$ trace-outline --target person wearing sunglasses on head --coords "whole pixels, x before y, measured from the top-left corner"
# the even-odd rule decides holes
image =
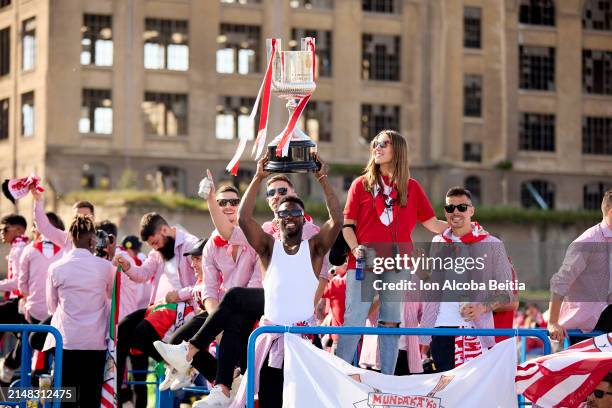
[[[591,393],[587,398],[587,400],[581,404],[578,408],[612,408],[612,371],[607,374]]]
[[[485,231],[477,222],[473,222],[472,218],[475,212],[470,191],[457,185],[446,192],[445,216],[450,226],[431,240],[434,244],[431,254],[434,258],[447,259],[451,258],[480,259],[483,265],[478,271],[453,269],[447,270],[432,270],[433,280],[439,280],[441,288],[444,279],[462,281],[472,279],[478,282],[488,283],[490,278],[500,283],[513,280],[512,268],[502,242]],[[457,300],[465,293],[456,293],[450,297],[445,297],[446,292],[442,291],[431,292],[426,294],[420,327],[443,327],[494,328],[493,310],[513,310],[515,306],[513,291],[509,290],[495,294],[503,297],[504,301],[494,301],[489,298],[491,292],[487,290],[469,292],[469,301],[461,302]],[[495,339],[491,337],[476,338],[464,336],[419,336],[424,353],[430,350],[437,372],[450,370],[479,354],[471,354],[467,352],[469,340],[472,350],[483,351],[495,345]]]
[[[346,282],[346,296],[345,327],[363,326],[376,292],[373,287],[374,274],[365,272],[363,280],[357,279],[356,268],[356,258],[365,259],[368,245],[377,244],[378,249],[411,254],[411,233],[417,221],[434,233],[442,232],[447,226],[446,222],[436,219],[432,206],[419,183],[410,177],[408,162],[408,149],[406,141],[398,132],[391,130],[382,130],[372,141],[370,147],[370,157],[363,175],[354,180],[349,190],[344,211],[343,235],[350,249]],[[378,325],[382,327],[400,327],[402,303],[390,291],[380,291],[380,310]],[[394,374],[397,359],[399,336],[380,336],[380,351],[381,371],[385,374]],[[337,355],[349,363],[353,361],[360,335],[341,335],[338,344]],[[380,280],[390,283],[410,278],[410,271],[397,269],[396,273],[382,273]],[[376,254],[384,257],[393,255],[389,254]]]

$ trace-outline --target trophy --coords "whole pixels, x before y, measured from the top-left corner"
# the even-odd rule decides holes
[[[305,172],[318,170],[318,165],[314,156],[317,150],[316,144],[297,125],[297,121],[310,97],[316,88],[314,66],[315,62],[314,45],[314,38],[302,38],[300,51],[281,51],[281,41],[276,39],[276,47],[272,48],[272,39],[266,39],[267,54],[272,60],[272,68],[271,91],[279,98],[287,100],[286,106],[289,112],[289,121],[285,129],[267,146],[269,161],[265,169],[270,172],[283,173]],[[285,154],[280,153],[282,149]]]

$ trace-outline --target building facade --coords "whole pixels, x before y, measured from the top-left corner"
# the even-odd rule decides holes
[[[266,66],[265,38],[282,37],[284,49],[295,47],[301,36],[317,38],[318,86],[303,116],[302,126],[317,143],[322,157],[336,165],[338,188],[347,189],[357,170],[369,157],[369,140],[382,128],[398,129],[409,141],[412,173],[424,185],[433,203],[440,202],[447,188],[461,183],[472,190],[480,204],[569,209],[598,208],[601,193],[612,186],[612,0],[5,0],[0,0],[0,178],[36,173],[44,177],[51,189],[60,194],[83,188],[155,188],[193,195],[207,167],[220,177],[236,146],[238,134],[256,132],[248,117]],[[273,98],[270,116],[268,141],[281,131],[288,118],[283,101]],[[248,180],[256,164],[245,155],[239,178]],[[300,192],[309,194],[311,180],[301,177]],[[0,210],[9,211],[6,200]]]

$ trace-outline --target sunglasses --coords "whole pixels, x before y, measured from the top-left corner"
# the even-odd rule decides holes
[[[278,193],[280,196],[284,196],[287,194],[288,190],[288,188],[284,187],[279,187],[281,188],[274,189],[270,189],[266,191],[266,197],[270,198],[274,196],[278,191]]]
[[[454,212],[455,209],[458,209],[460,213],[461,212],[465,212],[470,207],[472,207],[472,205],[468,204],[461,204],[457,205],[452,204],[444,206],[445,211],[450,214]]]
[[[231,206],[238,206],[240,203],[240,199],[236,198],[232,199],[221,199],[217,200],[217,204],[218,203],[220,207],[224,207],[228,205]]]
[[[282,219],[290,217],[300,217],[304,215],[304,214],[303,210],[299,209],[292,209],[290,210],[282,210],[277,212],[277,217]]]
[[[389,140],[385,140],[383,141],[373,142],[372,145],[372,149],[379,148],[383,149],[387,147],[390,143],[390,141]]]
[[[595,389],[594,391],[593,389],[593,394],[596,398],[600,399],[605,397],[606,394],[612,395],[612,392],[608,392],[601,390]]]

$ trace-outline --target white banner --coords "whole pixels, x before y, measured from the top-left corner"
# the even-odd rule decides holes
[[[400,407],[411,408],[450,408],[481,407],[502,408],[517,407],[517,398],[515,380],[517,362],[516,358],[515,339],[509,339],[498,344],[483,355],[445,373],[404,376],[390,376],[354,367],[325,351],[316,348],[308,342],[293,334],[285,334],[283,407],[292,408],[309,408],[313,407],[344,408]],[[361,383],[351,379],[350,374],[360,374]]]

